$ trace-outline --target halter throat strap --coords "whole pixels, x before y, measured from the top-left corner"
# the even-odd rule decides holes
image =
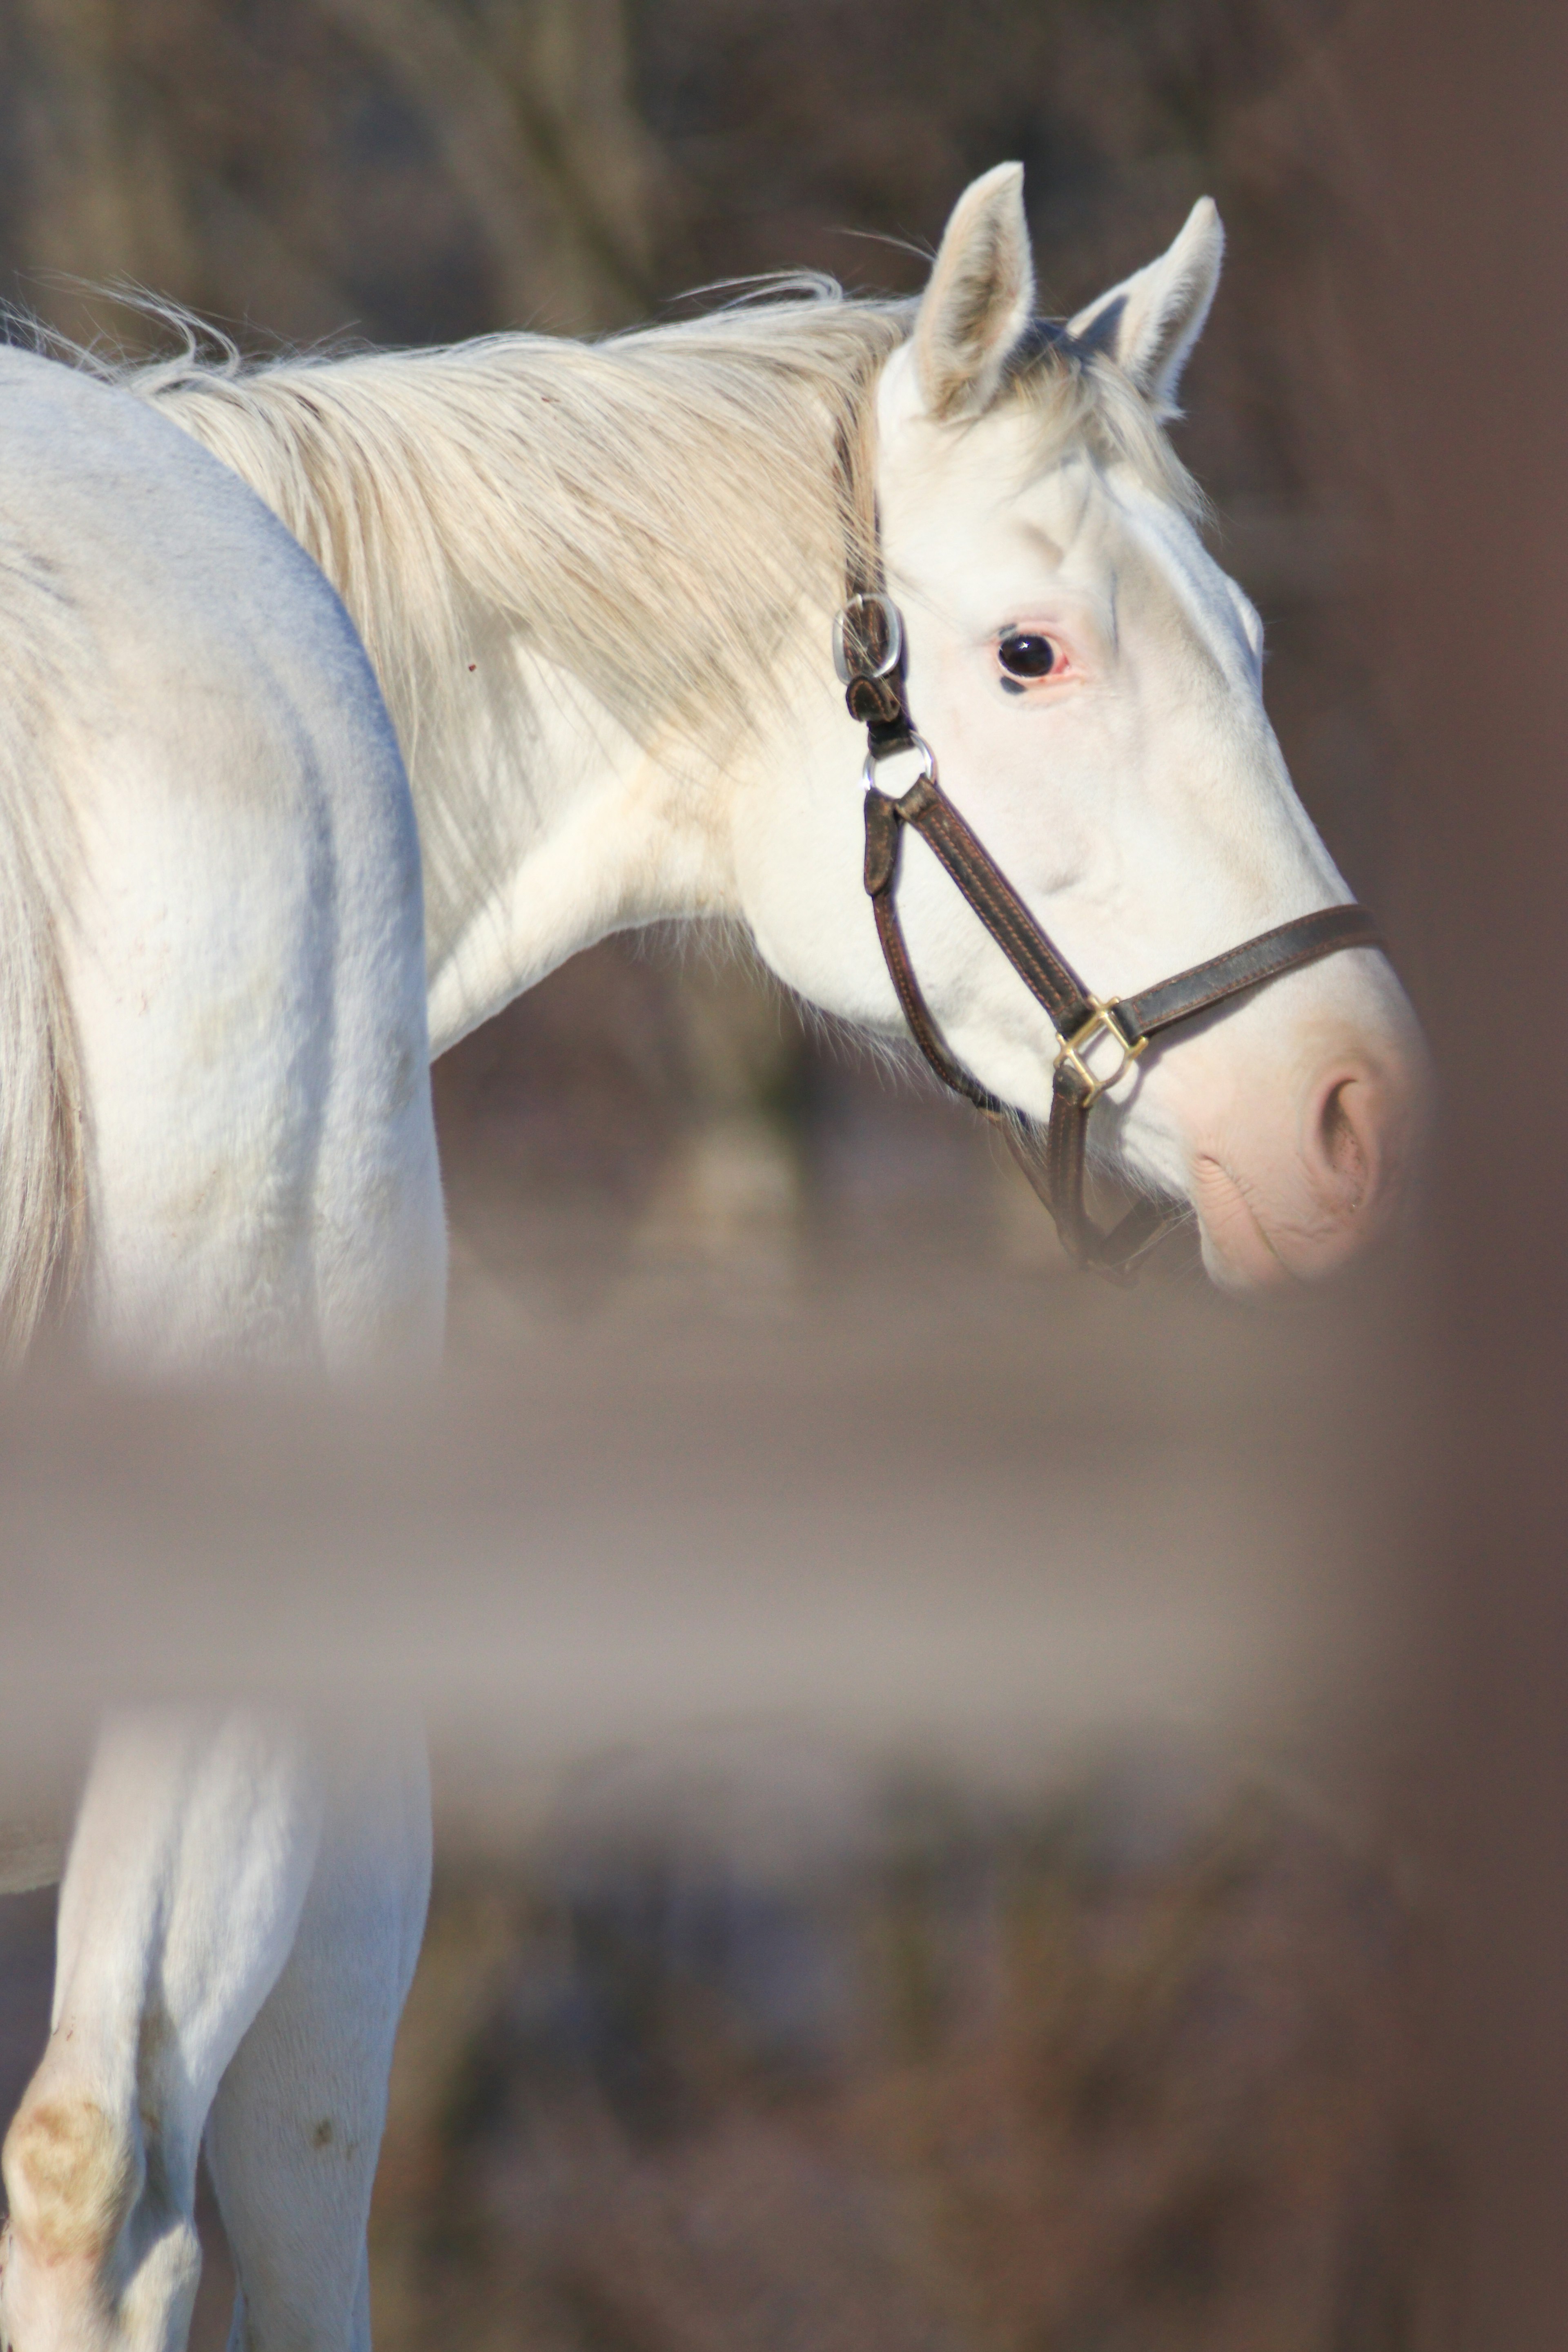
[[[1107,1234],[1093,1225],[1083,1196],[1088,1122],[1094,1105],[1160,1035],[1284,974],[1346,949],[1384,946],[1374,920],[1360,905],[1339,905],[1289,921],[1128,998],[1099,998],[1089,991],[941,787],[934,753],[915,729],[906,697],[906,647],[900,616],[882,584],[879,541],[874,513],[868,527],[846,531],[849,549],[864,548],[868,565],[848,561],[847,602],[834,626],[834,652],[850,715],[867,729],[864,876],[885,961],[908,1027],[941,1082],[999,1124],[1075,1263],[1114,1278],[1131,1279],[1139,1262],[1192,1213],[1184,1204],[1144,1197]],[[1058,1038],[1049,1118],[1045,1128],[996,1098],[952,1054],[926,1003],[909,956],[896,898],[904,829],[916,830],[1052,1023]],[[923,772],[900,798],[884,793],[875,780],[879,761],[900,751],[917,753]],[[857,475],[843,455],[846,506],[853,516]]]

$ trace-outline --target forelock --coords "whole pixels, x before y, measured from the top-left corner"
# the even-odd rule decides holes
[[[1050,463],[1070,444],[1079,441],[1101,465],[1125,465],[1144,486],[1195,520],[1205,512],[1205,494],[1177,455],[1147,399],[1102,349],[1098,319],[1086,336],[1074,338],[1061,320],[1037,319],[1020,340],[995,404],[1024,408],[1037,421],[1040,461]]]

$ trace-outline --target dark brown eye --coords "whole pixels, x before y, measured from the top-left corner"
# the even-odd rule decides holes
[[[1014,631],[1002,635],[998,647],[998,656],[1004,669],[1015,677],[1036,678],[1047,675],[1056,664],[1056,650],[1050,639],[1037,634]]]

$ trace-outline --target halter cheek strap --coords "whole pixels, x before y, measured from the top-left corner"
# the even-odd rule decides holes
[[[902,619],[883,589],[854,588],[835,625],[835,656],[850,714],[867,727],[865,878],[885,960],[905,1019],[924,1057],[944,1084],[1000,1124],[1078,1265],[1127,1280],[1141,1259],[1191,1213],[1183,1204],[1144,1197],[1106,1234],[1092,1224],[1083,1198],[1088,1117],[1099,1098],[1144,1054],[1152,1039],[1253,988],[1348,948],[1384,946],[1373,918],[1356,904],[1330,907],[1278,927],[1128,998],[1099,998],[1088,990],[941,788],[934,754],[916,731],[907,705]],[[984,1088],[949,1050],[915,977],[898,911],[897,888],[902,833],[916,830],[1051,1021],[1058,1035],[1050,1117],[1044,1131]],[[919,755],[922,772],[900,798],[884,793],[874,780],[879,760],[900,751]],[[1114,1066],[1104,1066],[1103,1048],[1114,1054]]]

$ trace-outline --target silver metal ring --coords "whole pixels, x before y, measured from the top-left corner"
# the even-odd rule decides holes
[[[897,606],[885,593],[873,591],[853,596],[834,618],[832,635],[834,668],[841,683],[847,686],[858,677],[881,677],[889,675],[897,667],[902,653],[903,636],[901,618]],[[874,668],[850,668],[847,651],[847,625],[855,610],[876,605],[882,616],[888,648],[882,660]]]
[[[920,772],[910,782],[910,786],[919,782],[936,779],[936,762],[934,753],[924,739],[917,734],[912,734],[903,741],[880,750],[868,746],[862,768],[862,788],[868,791],[876,780],[876,771],[881,760],[913,752],[921,761]]]

